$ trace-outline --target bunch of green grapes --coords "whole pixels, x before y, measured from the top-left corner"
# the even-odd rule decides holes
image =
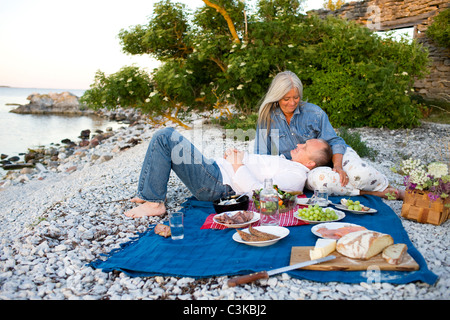
[[[362,211],[363,206],[360,203],[360,201],[353,201],[349,199],[346,204],[347,208],[350,210],[358,211]]]
[[[315,206],[310,205],[306,208],[302,208],[298,210],[298,218],[303,219],[311,221],[330,221],[339,219],[337,213],[333,210],[329,208],[324,209],[318,205],[313,205]]]

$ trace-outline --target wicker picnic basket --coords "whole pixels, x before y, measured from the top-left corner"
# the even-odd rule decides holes
[[[443,223],[448,219],[450,211],[450,201],[449,197],[444,200],[440,198],[435,201],[429,199],[428,192],[414,190],[416,191],[409,191],[405,193],[405,197],[400,216],[423,223],[429,223],[435,225],[439,225]]]

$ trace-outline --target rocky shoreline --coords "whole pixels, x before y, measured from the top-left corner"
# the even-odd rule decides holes
[[[443,300],[450,298],[449,220],[440,227],[402,219],[402,223],[416,248],[422,253],[430,269],[440,277],[434,286],[422,283],[412,283],[404,285],[382,284],[367,284],[321,283],[291,278],[285,273],[257,283],[234,288],[227,287],[227,276],[196,280],[191,278],[161,277],[131,278],[120,272],[105,273],[91,268],[86,265],[125,243],[152,224],[167,220],[167,216],[130,219],[122,214],[134,205],[127,200],[134,196],[141,166],[149,140],[157,129],[140,119],[134,124],[109,133],[92,146],[92,136],[88,145],[75,148],[73,153],[60,158],[56,166],[37,165],[33,172],[15,174],[4,180],[0,194],[0,239],[2,251],[0,258],[0,299],[98,300],[103,299],[236,300],[252,300],[339,299],[402,300],[406,299]],[[393,185],[400,186],[403,178],[390,170],[403,156],[413,156],[428,161],[432,159],[449,161],[448,149],[450,126],[425,123],[421,127],[410,130],[397,130],[362,128],[352,130],[360,133],[369,146],[378,151],[378,156],[371,163],[388,176]],[[208,156],[216,156],[227,146],[251,151],[253,141],[238,141],[224,137],[224,129],[208,124],[200,116],[193,120],[194,130],[179,129]],[[168,210],[176,210],[190,194],[176,176],[172,175],[169,181]],[[402,203],[398,201],[385,201],[399,216]]]
[[[103,140],[108,138],[115,134],[110,126],[105,131],[97,130],[91,133],[90,129],[81,130],[78,142],[66,138],[46,146],[38,146],[29,148],[22,153],[12,156],[5,154],[0,154],[0,168],[6,170],[6,175],[0,179],[0,188],[5,187],[12,184],[6,180],[15,180],[19,177],[23,180],[30,180],[30,175],[35,175],[41,172],[49,170],[57,172],[68,169],[60,166],[65,159],[75,154],[76,155],[83,157],[87,150],[94,148]],[[102,109],[96,112],[96,115],[106,118],[110,121],[115,121],[126,126],[137,124],[143,119],[142,114],[138,111],[127,109],[119,108],[115,110]],[[135,145],[137,141],[130,141],[129,146],[122,146],[125,148]],[[75,170],[75,167],[70,170]]]
[[[94,114],[95,111],[84,106],[79,102],[79,97],[67,91],[60,93],[55,93],[51,92],[46,94],[33,93],[26,98],[31,102],[25,105],[20,105],[16,108],[10,111],[11,113],[28,114],[54,114],[77,115],[85,115]]]

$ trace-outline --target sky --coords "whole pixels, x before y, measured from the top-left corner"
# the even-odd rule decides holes
[[[117,36],[120,30],[139,24],[147,24],[153,11],[153,4],[160,0],[15,0],[0,0],[0,86],[27,88],[74,89],[88,89],[93,82],[98,69],[109,75],[116,72],[122,67],[134,64],[149,71],[158,66],[159,62],[147,55],[134,56],[123,53]],[[174,0],[171,2],[182,2],[193,10],[204,5],[202,0]],[[304,9],[317,9],[323,7],[323,0],[305,0]]]

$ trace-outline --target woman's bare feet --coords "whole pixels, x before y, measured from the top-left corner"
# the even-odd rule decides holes
[[[148,216],[158,216],[163,214],[166,212],[166,208],[163,202],[158,203],[156,202],[149,202],[138,199],[141,201],[132,201],[141,204],[137,207],[125,212],[125,216],[133,218],[138,218]]]
[[[392,200],[404,200],[405,192],[405,190],[397,189],[390,186],[383,191],[361,191],[360,195],[367,194],[377,196],[385,199]]]

